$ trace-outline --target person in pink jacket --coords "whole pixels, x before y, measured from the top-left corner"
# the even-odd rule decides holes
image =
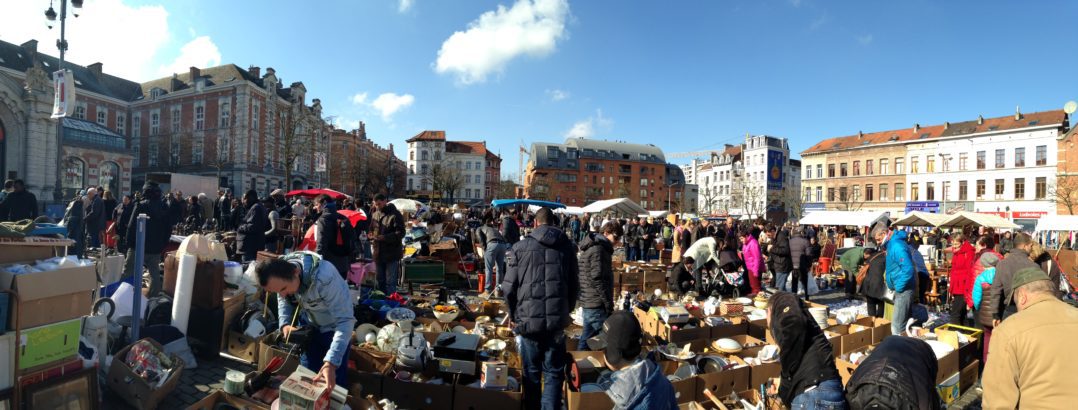
[[[747,271],[749,282],[751,288],[750,297],[761,291],[761,281],[760,279],[764,263],[759,245],[757,241],[751,234],[749,227],[742,227],[737,234],[743,246],[741,252]]]

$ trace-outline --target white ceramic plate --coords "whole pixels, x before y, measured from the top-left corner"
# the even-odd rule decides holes
[[[753,304],[753,300],[749,298],[745,297],[741,297],[734,300],[737,302],[743,305],[751,305]]]

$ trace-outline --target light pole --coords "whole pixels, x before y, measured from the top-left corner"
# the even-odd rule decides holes
[[[63,200],[62,186],[62,175],[64,171],[63,148],[63,116],[57,119],[57,154],[56,177],[54,183],[54,199],[58,204]],[[67,5],[69,1],[75,9],[81,9],[83,4],[83,0],[59,0],[61,6],[59,15],[60,27],[60,37],[57,41],[57,46],[59,50],[59,61],[58,70],[63,70],[65,53],[68,46],[65,35],[66,31]],[[53,23],[57,20],[57,14],[50,1],[50,7],[44,12],[48,26],[51,30]],[[73,16],[78,17],[77,10]]]

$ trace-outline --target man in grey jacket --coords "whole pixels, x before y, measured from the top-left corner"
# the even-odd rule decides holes
[[[795,227],[789,241],[789,251],[793,277],[789,284],[792,293],[797,294],[799,293],[798,283],[802,286],[800,292],[805,295],[805,300],[808,300],[808,278],[812,263],[810,250],[811,246],[810,242],[806,236],[805,231],[803,227]]]

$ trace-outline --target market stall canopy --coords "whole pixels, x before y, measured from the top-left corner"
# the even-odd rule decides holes
[[[576,215],[583,215],[584,211],[582,207],[571,206],[567,206],[567,207],[555,210],[554,212],[559,214]]]
[[[937,227],[948,221],[951,217],[950,215],[933,213],[918,211],[913,211],[898,219],[894,224],[898,226],[927,227]]]
[[[494,207],[504,207],[521,205],[525,205],[541,207],[546,207],[552,209],[565,208],[565,205],[557,202],[539,200],[529,199],[499,199],[491,201],[491,205]]]
[[[647,214],[648,211],[628,198],[618,198],[616,199],[600,200],[588,205],[583,208],[584,212],[591,213],[597,213],[608,212],[623,215],[629,215],[633,216],[641,214]]]
[[[944,227],[955,227],[978,226],[1000,229],[1019,229],[1020,226],[1004,218],[991,214],[987,214],[964,211],[953,215],[951,218],[939,226]]]
[[[358,210],[354,211],[345,209],[346,210],[338,210],[337,213],[347,218],[354,228],[360,221],[367,220],[367,217],[363,210]]]
[[[404,198],[398,198],[388,202],[394,205],[398,211],[404,212],[415,213],[420,210],[426,208],[426,205],[418,201],[410,199]]]
[[[1038,232],[1051,231],[1078,231],[1078,215],[1045,215],[1038,220],[1035,230]]]
[[[799,220],[799,225],[820,225],[869,227],[879,221],[886,221],[889,217],[889,212],[865,211],[815,211]]]
[[[645,213],[639,214],[638,217],[648,218],[649,217],[657,219],[660,219],[666,216],[670,211],[661,210],[659,211],[648,211]]]
[[[295,190],[287,192],[286,197],[302,196],[308,198],[314,198],[319,196],[325,194],[336,200],[341,200],[346,198],[350,198],[352,197],[338,191],[326,188],[319,188],[317,189]]]

